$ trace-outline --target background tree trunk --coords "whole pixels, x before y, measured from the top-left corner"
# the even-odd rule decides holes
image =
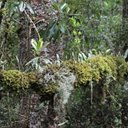
[[[127,48],[128,50],[128,0],[123,0],[123,4],[122,17],[122,22],[123,26],[122,24],[123,28],[123,34],[124,32],[122,39],[123,39],[121,44],[122,46],[121,54],[122,52],[124,54],[126,50]]]

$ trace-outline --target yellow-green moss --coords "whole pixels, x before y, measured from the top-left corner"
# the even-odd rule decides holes
[[[27,74],[29,81],[30,84],[33,84],[37,82],[37,73],[33,72],[31,72],[27,73]]]
[[[0,83],[4,86],[2,87],[9,88],[14,90],[21,89],[25,89],[29,87],[30,86],[29,81],[29,79],[26,73],[18,71],[19,70],[10,70],[6,71],[4,70],[0,72]]]
[[[97,82],[103,78],[103,77],[107,76],[111,77],[115,79],[117,78],[117,75],[123,77],[125,73],[126,73],[128,69],[128,65],[123,58],[119,58],[114,56],[108,55],[106,56],[99,55],[95,56],[86,60],[87,61],[81,62],[67,61],[64,65],[69,67],[71,70],[72,71],[74,72],[77,77],[77,82],[78,86],[80,83],[80,85],[82,84],[86,84],[87,82],[92,80]],[[122,72],[120,73],[117,72]],[[120,70],[119,68],[120,66]]]
[[[107,63],[111,70],[112,75],[115,77],[117,76],[117,67],[116,62],[114,58],[114,56],[107,56],[103,57],[103,58],[106,63]]]
[[[87,63],[83,62],[84,63],[80,62],[82,63],[76,63],[74,66],[74,70],[77,76],[78,85],[79,84],[85,84],[89,81],[91,81],[93,76],[92,75],[92,69]]]
[[[79,85],[84,84],[86,85],[87,82],[92,80],[92,76],[93,78],[92,73],[92,69],[90,65],[85,62],[80,62],[68,61],[70,62],[66,62],[65,65],[66,66],[70,68],[73,73],[74,71],[74,73],[76,76],[77,80],[77,84],[75,85]]]
[[[99,80],[108,76],[112,77],[118,80],[124,80],[124,75],[128,74],[128,65],[122,57],[106,56],[98,55],[96,56],[91,58],[87,60],[82,62],[68,61],[67,61],[60,65],[62,66],[52,65],[48,66],[44,72],[40,74],[33,72],[27,73],[21,72],[17,70],[10,70],[6,71],[4,70],[0,71],[0,82],[3,87],[7,89],[9,88],[13,90],[23,89],[27,89],[33,85],[32,88],[32,90],[34,86],[37,86],[37,91],[38,89],[39,93],[52,93],[56,92],[59,86],[55,85],[55,81],[50,81],[46,82],[47,80],[43,77],[48,73],[53,74],[57,72],[62,68],[68,67],[74,74],[76,77],[76,84],[74,84],[78,86],[81,85],[87,85],[87,83],[93,80],[94,81],[98,84]],[[40,78],[42,81],[42,83],[39,82]]]
[[[89,62],[91,66],[93,69],[93,73],[92,71],[93,77],[94,80],[98,80],[97,77],[97,75],[100,80],[102,77],[102,75],[109,75],[113,77],[116,77],[117,73],[117,68],[116,63],[112,56],[103,56],[99,55],[94,57],[93,57],[87,60],[88,64]]]
[[[54,84],[51,84],[44,87],[45,88],[40,89],[40,92],[43,93],[41,94],[50,93],[48,94],[53,93],[57,92],[58,88],[58,86]]]
[[[93,57],[88,60],[88,61],[93,69],[97,69],[100,73],[105,73],[112,74],[112,71],[110,67],[107,62],[106,62],[104,57],[100,56],[95,56],[97,57]],[[106,60],[107,60],[107,59],[106,58]]]
[[[116,63],[112,56],[103,56],[100,55],[93,57],[83,62],[70,62],[72,61],[66,62],[66,64],[65,65],[69,67],[75,74],[77,76],[77,80],[78,84],[85,84],[89,81],[93,81],[91,80],[98,82],[102,77],[102,75],[109,75],[113,77],[116,77],[117,73],[116,69],[117,71]]]

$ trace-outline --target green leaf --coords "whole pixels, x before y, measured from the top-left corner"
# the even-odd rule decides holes
[[[65,3],[59,8],[62,10],[66,8],[68,6],[67,3]]]
[[[40,38],[37,44],[37,50],[40,51],[40,50],[43,46],[43,40],[44,39]]]
[[[31,44],[35,51],[37,51],[38,47],[37,49],[37,44],[36,40],[32,39],[31,42]]]
[[[54,36],[56,31],[57,25],[57,23],[55,21],[53,25],[49,30],[49,35],[48,36],[50,40],[52,37],[55,38],[52,36]]]
[[[65,26],[62,24],[60,24],[60,31],[63,33],[65,33]]]
[[[55,29],[54,36],[53,34],[54,41],[59,37],[60,31],[57,25]]]
[[[25,3],[21,1],[20,6],[19,4],[19,8],[20,12],[23,12],[24,11],[26,7],[26,3]]]
[[[59,10],[59,8],[58,4],[55,3],[52,5],[55,10]]]
[[[39,60],[39,57],[36,57],[30,60],[30,61],[26,63],[26,66],[31,64],[33,66],[37,64]]]
[[[109,6],[108,3],[109,2],[104,1],[104,4],[107,8]]]
[[[75,26],[76,22],[76,21],[73,17],[69,19],[70,24],[74,26]]]

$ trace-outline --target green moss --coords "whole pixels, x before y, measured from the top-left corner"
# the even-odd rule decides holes
[[[121,56],[106,56],[98,55],[100,56],[96,56],[86,61],[89,62],[91,66],[95,71],[93,74],[94,74],[93,78],[95,79],[96,75],[98,75],[100,73],[101,78],[103,76],[110,76],[119,82],[124,81],[125,78],[123,77],[128,75],[128,63],[126,62],[125,61],[123,57]]]
[[[109,55],[105,56],[99,55],[97,55],[83,62],[79,62],[69,61],[65,62],[65,64],[64,65],[69,67],[74,73],[77,77],[77,84],[79,85],[83,84],[86,85],[86,83],[92,80],[98,83],[100,79],[101,81],[103,78],[108,76],[114,79],[114,80],[118,80],[118,76],[119,77],[124,79],[124,75],[127,74],[128,70],[128,65],[123,58],[124,57],[117,57]]]
[[[38,93],[40,95],[52,94],[58,91],[58,86],[56,84],[52,83],[48,83],[47,85],[43,84],[39,84],[37,81],[36,83],[32,85],[32,89]]]
[[[92,73],[92,69],[90,65],[85,62],[79,62],[69,61],[65,63],[65,67],[66,65],[70,70],[71,68],[72,73],[73,71],[76,76],[77,80],[77,85],[76,83],[77,86],[82,84],[86,85],[87,82],[92,80],[92,76],[93,78]]]
[[[97,57],[93,57],[90,59],[88,61],[93,69],[95,69],[99,71],[99,73],[104,74],[105,73],[112,74],[112,71],[110,66],[107,62],[107,57],[105,60],[105,57],[101,56],[95,56]]]
[[[120,57],[114,57],[116,62],[117,67],[117,71],[118,75],[117,77],[119,81],[124,81],[124,76],[126,75],[127,77],[128,73],[128,63],[126,62],[125,61],[123,57],[119,56]]]
[[[52,93],[56,92],[59,86],[56,85],[56,76],[55,79],[53,81],[50,79],[48,80],[49,75],[52,75],[51,76],[57,73],[61,69],[66,67],[67,69],[67,66],[76,77],[76,82],[75,86],[87,85],[87,83],[93,80],[95,83],[96,81],[96,85],[98,85],[98,82],[103,80],[104,81],[107,76],[114,78],[117,80],[122,81],[126,78],[123,77],[128,74],[128,65],[122,57],[106,56],[98,55],[96,56],[91,58],[83,62],[67,61],[62,64],[60,65],[62,66],[52,65],[48,66],[43,73],[37,73],[33,72],[27,73],[21,72],[17,70],[10,70],[6,71],[4,70],[0,71],[0,82],[3,87],[7,89],[17,90],[20,89],[27,89],[30,87],[33,89],[38,89],[36,90],[40,93]]]
[[[91,81],[93,76],[92,75],[92,69],[87,63],[83,62],[84,63],[77,63],[74,65],[74,69],[75,73],[77,76],[78,85],[79,84],[85,84],[89,81]]]
[[[107,63],[111,70],[112,76],[116,77],[117,75],[117,67],[116,62],[114,58],[114,56],[105,56],[107,57],[103,57],[103,60]]]
[[[41,89],[40,88],[40,93],[44,94],[47,93],[45,94],[49,93],[48,94],[52,93],[50,94],[57,92],[58,90],[58,86],[54,84],[50,84],[46,86]]]
[[[89,62],[93,70],[92,75],[93,73],[93,80],[96,81],[97,81],[103,78],[103,76],[108,76],[108,75],[113,78],[115,79],[117,75],[117,68],[116,63],[113,57],[111,56],[103,56],[100,55],[93,57],[87,60],[88,64]]]
[[[35,84],[37,81],[37,73],[35,72],[31,72],[27,73],[27,74],[29,81],[30,84]]]
[[[116,77],[117,73],[117,68],[115,60],[112,56],[105,56],[100,55],[93,57],[89,59],[84,62],[75,62],[71,61],[67,62],[66,63],[65,65],[69,67],[75,74],[77,76],[77,80],[78,84],[85,84],[90,81],[93,81],[91,80],[98,82],[101,78],[102,80],[102,76],[109,75],[112,77]]]
[[[29,79],[26,73],[18,71],[19,70],[10,70],[6,71],[4,70],[0,72],[0,83],[1,83],[3,87],[9,89],[9,88],[14,90],[21,89],[25,89],[29,87],[30,86],[29,81]]]

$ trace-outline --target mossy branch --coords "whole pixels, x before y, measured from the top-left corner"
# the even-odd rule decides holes
[[[89,81],[90,83],[92,80],[94,84],[94,81],[98,86],[98,82],[103,80],[103,82],[105,78],[108,79],[108,77],[117,82],[121,82],[125,81],[125,77],[128,73],[128,64],[122,57],[108,56],[97,55],[97,56],[91,58],[86,60],[87,61],[81,62],[67,61],[63,62],[60,66],[54,65],[47,66],[47,67],[44,72],[40,73],[35,72],[31,72],[27,73],[16,70],[1,70],[0,73],[0,81],[2,89],[7,91],[9,90],[14,91],[18,91],[28,89],[32,89],[36,91],[40,94],[42,93],[48,94],[52,93],[56,93],[59,89],[61,85],[57,85],[61,82],[58,82],[60,78],[59,75],[62,77],[62,73],[63,75],[64,73],[62,69],[69,69],[72,74],[76,77],[76,80],[72,83],[74,87],[85,86],[87,86]],[[68,77],[67,73],[64,77],[66,79],[65,77]]]

